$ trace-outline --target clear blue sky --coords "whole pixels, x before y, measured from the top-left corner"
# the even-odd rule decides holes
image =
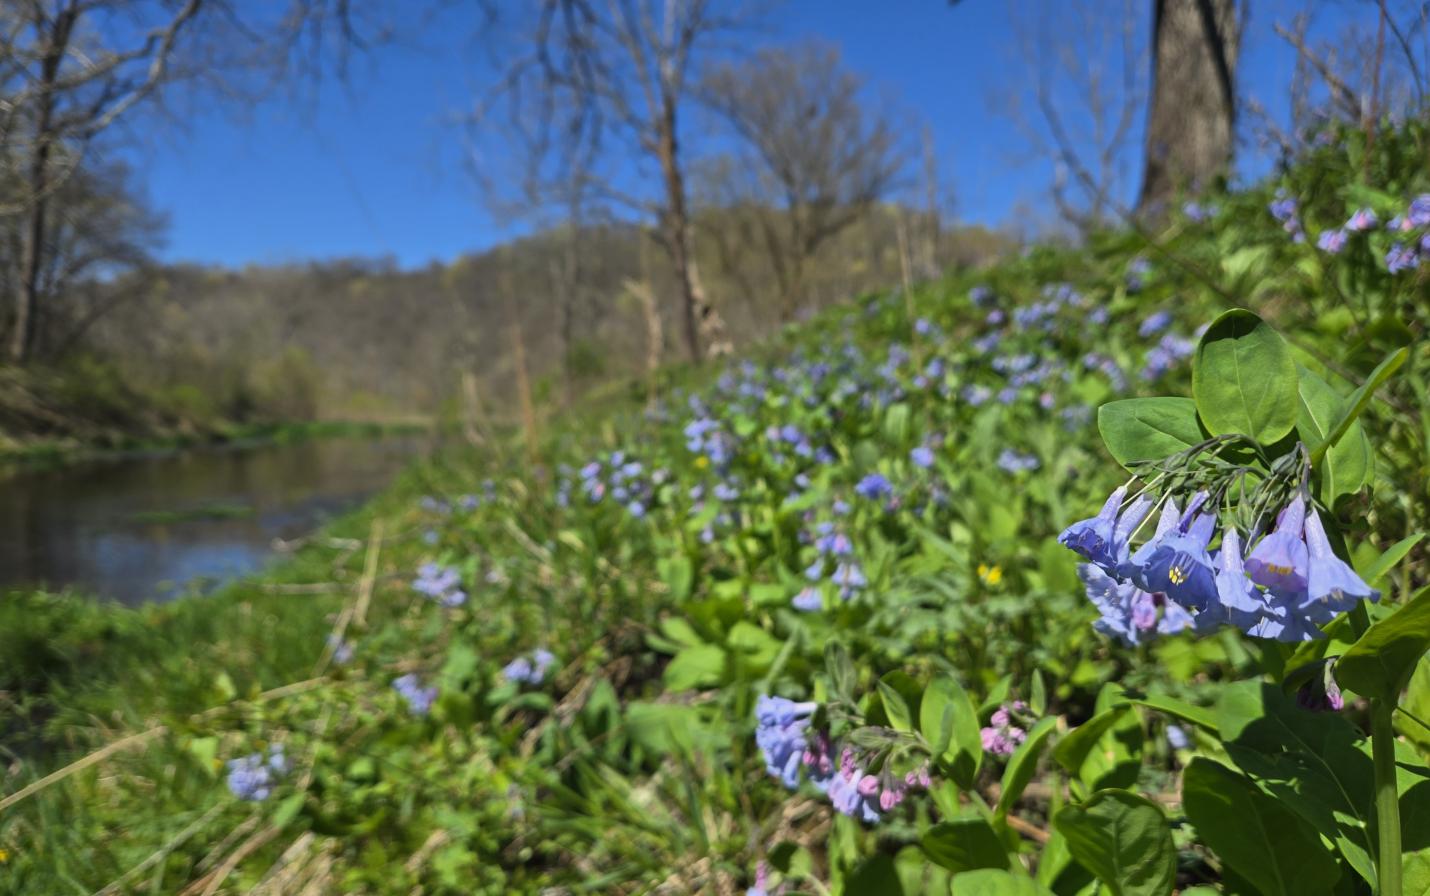
[[[419,30],[423,33],[354,61],[346,81],[328,80],[311,101],[275,96],[241,117],[226,111],[185,112],[183,128],[164,128],[131,155],[155,206],[170,215],[171,227],[163,259],[235,266],[350,256],[391,256],[406,268],[442,261],[501,242],[515,230],[488,214],[463,166],[463,134],[453,121],[493,77],[475,40],[473,13],[451,8]],[[1020,73],[1011,7],[1031,13],[1052,1],[965,0],[956,6],[934,0],[790,0],[777,10],[768,32],[768,43],[814,38],[840,46],[846,62],[866,77],[880,95],[892,97],[921,117],[932,130],[942,175],[956,194],[957,215],[966,222],[997,226],[1040,202],[1052,172],[1048,162],[1031,157],[1013,121],[997,111],[1012,85],[1028,82]],[[1241,82],[1274,111],[1283,110],[1293,55],[1271,32],[1272,22],[1286,22],[1302,4],[1288,0],[1255,2],[1243,50]],[[1132,3],[1146,19],[1151,1]]]

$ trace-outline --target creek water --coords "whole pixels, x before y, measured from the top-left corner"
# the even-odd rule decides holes
[[[422,436],[323,437],[298,442],[237,444],[169,453],[99,459],[53,468],[17,472],[0,480],[0,590],[31,587],[64,588],[129,604],[166,600],[190,591],[203,590],[261,569],[276,553],[275,539],[292,539],[311,532],[336,515],[354,508],[386,485],[429,444]]]

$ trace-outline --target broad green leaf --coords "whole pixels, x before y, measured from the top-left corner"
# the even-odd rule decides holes
[[[1362,736],[1350,723],[1336,714],[1311,713],[1297,707],[1276,687],[1253,680],[1223,686],[1217,709],[1221,738],[1230,757],[1261,789],[1333,841],[1347,862],[1373,887],[1376,882],[1372,844],[1368,827],[1375,781],[1371,759],[1357,747]]]
[[[960,873],[954,877],[951,887],[951,896],[1052,896],[1052,891],[1028,877],[1014,875],[1009,871],[994,869],[982,869]]]
[[[1047,695],[1045,682],[1040,669],[1035,669],[1032,676],[1032,682],[1029,700],[1029,707],[1034,716],[1041,716],[1045,714],[1047,707]],[[1053,543],[1050,539],[1049,544]]]
[[[1047,741],[1056,728],[1057,720],[1050,717],[1042,719],[1032,727],[1023,743],[1018,747],[1010,758],[1001,781],[1001,790],[995,812],[998,818],[1004,818],[1020,797],[1033,777]]]
[[[1185,770],[1182,786],[1183,809],[1202,840],[1220,857],[1223,863],[1255,886],[1262,896],[1295,896],[1330,893],[1341,873],[1336,861],[1315,830],[1276,801],[1267,796],[1241,774],[1203,757],[1196,757]]]
[[[725,675],[726,658],[725,651],[717,645],[701,644],[681,649],[666,667],[663,677],[665,689],[673,693],[699,687],[719,684]]]
[[[855,682],[855,673],[847,650],[839,640],[830,640],[825,647],[826,670],[835,696],[841,699],[852,702]]]
[[[684,553],[661,557],[656,564],[662,579],[670,590],[671,599],[676,603],[684,602],[691,593],[694,575],[693,564]]]
[[[931,860],[942,867],[958,872],[982,868],[1009,868],[1009,860],[1005,846],[988,822],[980,817],[964,817],[942,822],[929,829],[920,843]]]
[[[902,896],[903,890],[893,859],[886,855],[878,854],[865,860],[846,878],[843,892],[849,896]]]
[[[1337,498],[1357,492],[1373,478],[1373,454],[1368,439],[1359,424],[1353,424],[1342,439],[1313,465],[1320,478],[1319,498],[1327,506],[1333,507]],[[1297,431],[1302,442],[1310,446],[1325,441],[1344,404],[1344,400],[1327,382],[1303,366],[1299,370]]]
[[[1054,823],[1067,839],[1068,847],[1075,860],[1097,876],[1117,896],[1166,896],[1172,892],[1176,870],[1176,853],[1169,825],[1161,808],[1141,796],[1122,790],[1103,790],[1096,793],[1083,804],[1064,807],[1054,818]]]
[[[907,702],[893,686],[881,680],[877,685],[884,710],[892,727],[900,731],[909,732],[913,730],[912,715]]]
[[[1323,456],[1347,432],[1364,410],[1376,390],[1389,379],[1408,358],[1409,347],[1401,347],[1386,357],[1375,369],[1361,386],[1348,398],[1343,407],[1342,412],[1332,425],[1322,442],[1311,448],[1313,462]]]
[[[1397,729],[1410,741],[1414,743],[1426,758],[1430,758],[1430,654],[1426,654],[1417,665],[1409,683],[1395,719]]]
[[[1053,752],[1053,758],[1069,772],[1076,774],[1083,764],[1089,753],[1103,736],[1109,732],[1131,708],[1127,703],[1121,703],[1101,712],[1071,731],[1058,743]]]
[[[920,706],[920,730],[928,740],[931,732],[937,736],[945,724],[949,725],[950,739],[942,759],[950,766],[953,779],[963,788],[971,787],[982,761],[983,753],[978,715],[967,693],[954,677],[946,673],[935,678],[924,691]]]
[[[271,820],[271,824],[275,827],[282,829],[295,819],[304,806],[307,792],[299,792],[290,795],[279,804]]]
[[[1272,444],[1289,433],[1296,423],[1298,401],[1297,372],[1290,348],[1275,330],[1250,311],[1235,308],[1218,317],[1200,339],[1193,360],[1192,371],[1194,400],[1202,422],[1213,435],[1240,433],[1251,437],[1263,444]]]
[[[1430,646],[1430,587],[1426,587],[1389,616],[1372,625],[1335,664],[1334,675],[1340,685],[1362,695],[1396,704],[1415,667]]]
[[[1098,427],[1109,453],[1121,464],[1129,466],[1142,462],[1158,460],[1184,450],[1205,440],[1207,436],[1198,420],[1196,403],[1192,399],[1176,397],[1126,399],[1107,403],[1098,409]]]
[[[1365,581],[1369,584],[1374,585],[1383,578],[1425,537],[1425,533],[1420,532],[1406,537],[1390,547],[1363,570],[1362,574]]]
[[[1430,896],[1430,848],[1403,855],[1403,896]]]
[[[1167,714],[1199,726],[1214,734],[1218,733],[1218,723],[1214,712],[1210,709],[1196,706],[1160,693],[1154,692],[1144,695],[1123,694],[1124,698],[1130,701]]]

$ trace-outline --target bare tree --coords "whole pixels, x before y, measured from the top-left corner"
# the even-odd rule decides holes
[[[1010,89],[993,97],[997,110],[1013,118],[1034,158],[1051,160],[1055,170],[1050,192],[1060,220],[1084,232],[1104,226],[1128,204],[1138,114],[1146,106],[1145,42],[1139,38],[1137,10],[1141,0],[1123,0],[1115,4],[1069,4],[1045,0],[1032,16],[1021,10],[1012,21],[1021,76],[1010,79]]]
[[[863,216],[898,185],[910,156],[899,135],[906,131],[884,103],[875,111],[864,106],[862,80],[843,66],[836,49],[818,45],[806,45],[792,50],[766,49],[747,60],[716,65],[704,75],[700,92],[703,100],[721,116],[745,145],[737,164],[720,166],[728,203],[740,209],[750,247],[764,252],[777,281],[782,320],[790,320],[802,301],[808,266],[822,247]]]
[[[524,182],[539,196],[568,190],[573,176],[602,203],[650,217],[674,271],[680,299],[684,338],[692,360],[700,360],[706,351],[726,345],[721,317],[700,288],[693,247],[694,234],[687,182],[688,153],[684,144],[684,118],[691,95],[691,78],[702,54],[719,51],[718,41],[749,21],[742,10],[720,15],[711,0],[538,0],[532,20],[517,23],[522,54],[504,62],[506,74],[478,111],[476,127],[482,127],[504,98],[511,130],[524,138],[519,142],[527,170]],[[630,171],[631,162],[652,166],[660,184],[658,191],[641,191],[639,174]]]
[[[52,226],[67,181],[86,166],[95,148],[118,121],[130,118],[137,107],[150,104],[177,81],[216,87],[227,76],[300,72],[309,78],[319,71],[324,54],[336,46],[363,45],[352,0],[291,0],[284,6],[263,8],[231,0],[0,0],[0,220],[18,225],[19,243],[11,258],[9,329],[3,356],[14,364],[25,364],[35,348],[47,275],[66,248],[51,241],[65,232]],[[359,5],[369,14],[380,5],[372,0]]]
[[[1139,213],[1156,216],[1179,190],[1203,190],[1229,171],[1233,156],[1237,101],[1235,74],[1242,29],[1236,0],[1153,0],[1152,97],[1147,120],[1143,179],[1137,206]]]
[[[1261,146],[1289,160],[1317,138],[1329,120],[1357,124],[1364,130],[1369,147],[1384,116],[1410,119],[1423,114],[1427,107],[1426,73],[1430,66],[1430,8],[1419,2],[1378,0],[1364,4],[1365,20],[1349,22],[1331,38],[1313,39],[1314,8],[1311,4],[1288,22],[1273,23],[1274,32],[1297,52],[1297,61],[1290,89],[1290,121],[1277,121],[1254,93],[1245,100],[1251,136]]]
[[[27,361],[34,341],[52,202],[56,190],[80,163],[90,143],[119,117],[160,87],[180,37],[199,12],[202,0],[157,4],[141,10],[119,0],[34,0],[0,5],[0,27],[9,38],[8,68],[0,110],[4,117],[6,179],[12,206],[23,221],[6,356],[17,365]]]

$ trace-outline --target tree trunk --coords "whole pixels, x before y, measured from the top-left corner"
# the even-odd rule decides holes
[[[26,185],[29,201],[22,240],[19,280],[15,294],[15,314],[7,356],[13,364],[22,365],[28,360],[35,341],[50,189],[49,166],[56,136],[52,131],[56,97],[54,89],[78,13],[75,9],[66,9],[50,25],[49,40],[42,57],[32,149]]]
[[[1155,216],[1165,212],[1167,203],[1179,190],[1196,191],[1205,189],[1227,171],[1232,161],[1235,117],[1235,76],[1240,36],[1236,0],[1154,0],[1152,53],[1153,83],[1146,135],[1146,156],[1138,210],[1140,214]]]
[[[662,111],[657,127],[658,154],[663,175],[666,197],[661,217],[662,241],[670,257],[681,295],[683,328],[688,351],[692,361],[698,365],[703,359],[702,334],[706,335],[709,351],[721,354],[729,348],[724,339],[724,324],[716,309],[708,302],[699,284],[692,244],[692,231],[683,176],[679,163],[675,103],[668,95],[662,103]]]

